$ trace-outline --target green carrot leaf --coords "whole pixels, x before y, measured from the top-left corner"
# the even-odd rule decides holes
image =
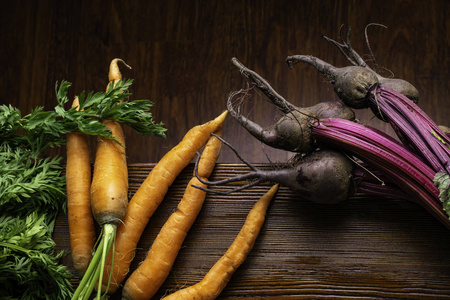
[[[437,172],[434,178],[434,183],[437,188],[438,188],[439,192],[439,198],[443,205],[443,208],[448,215],[450,216],[450,175],[446,172]]]
[[[51,237],[52,228],[45,222],[46,216],[34,212],[26,216],[20,217],[2,214],[0,216],[0,286],[2,286],[0,293],[0,298],[5,299],[69,299],[73,293],[73,289],[69,280],[71,275],[67,268],[59,263],[62,257],[66,255],[66,252],[55,253],[55,244]]]

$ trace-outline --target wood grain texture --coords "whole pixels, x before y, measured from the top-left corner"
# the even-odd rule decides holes
[[[447,103],[449,60],[449,2],[445,0],[422,1],[418,0],[370,1],[345,0],[339,1],[290,0],[233,1],[108,1],[28,1],[18,0],[1,9],[0,47],[0,103],[9,103],[20,108],[25,114],[38,104],[50,109],[56,105],[54,83],[66,80],[73,84],[69,94],[74,96],[84,91],[100,91],[106,88],[109,63],[115,56],[124,59],[133,69],[123,69],[123,77],[135,79],[131,91],[134,99],[149,99],[155,102],[153,112],[156,120],[164,122],[168,130],[167,140],[162,141],[152,137],[141,137],[127,129],[127,136],[131,142],[128,151],[130,162],[156,162],[166,151],[174,146],[192,126],[208,121],[225,109],[226,100],[229,94],[245,86],[243,78],[229,61],[233,56],[266,78],[280,94],[298,106],[310,106],[320,101],[337,99],[330,84],[310,66],[298,65],[292,71],[286,66],[285,57],[295,54],[312,54],[339,66],[347,65],[346,60],[335,47],[323,39],[323,35],[337,39],[340,25],[352,28],[352,46],[366,58],[370,59],[364,40],[364,27],[370,23],[386,24],[387,29],[375,26],[368,28],[371,46],[380,67],[385,68],[384,75],[394,74],[413,83],[420,91],[422,108],[440,124],[447,125],[450,107]],[[261,144],[253,138],[231,118],[224,126],[225,138],[238,147],[244,157],[255,162],[279,161],[285,161],[291,154],[266,147],[261,151]],[[280,114],[259,95],[255,95],[246,107],[246,115],[262,124],[271,124]],[[358,116],[363,122],[390,132],[387,125],[373,119],[370,111],[359,111]],[[220,162],[233,163],[239,162],[229,150],[220,157]]]
[[[246,261],[237,271],[219,299],[247,298],[252,299],[329,299],[450,299],[450,293],[450,242],[448,230],[430,216],[419,206],[394,199],[359,197],[355,196],[344,202],[336,205],[318,205],[305,200],[282,186],[268,209],[265,223],[254,247]],[[184,286],[198,282],[233,241],[255,201],[270,188],[269,183],[233,194],[223,195],[209,193],[202,210],[187,237],[168,278],[154,299],[158,299],[165,294]],[[133,271],[145,256],[161,227],[176,207],[192,174],[193,168],[192,163],[177,178],[160,206],[151,219],[139,244],[131,269]],[[130,196],[137,190],[154,164],[131,164],[129,168]],[[247,172],[248,167],[238,164],[219,164],[210,180],[216,180]],[[58,218],[55,234],[59,249],[69,249],[67,218],[63,215]],[[70,257],[66,257],[64,263],[73,269]],[[120,289],[111,299],[120,299]],[[75,278],[72,282],[76,285],[79,279]],[[225,190],[233,186],[220,188]]]
[[[364,27],[370,23],[386,24],[387,29],[375,26],[369,27],[371,46],[384,75],[394,74],[413,83],[420,92],[420,106],[439,124],[449,126],[450,106],[448,102],[450,60],[449,0],[304,0],[300,1],[282,0],[181,1],[169,0],[142,1],[54,0],[33,1],[17,0],[2,6],[0,13],[0,103],[16,106],[25,114],[38,105],[50,110],[56,105],[55,82],[71,81],[70,97],[85,91],[102,91],[106,88],[109,63],[115,56],[124,59],[133,69],[123,69],[124,78],[135,79],[131,91],[134,99],[151,99],[155,104],[152,110],[156,120],[164,122],[168,130],[166,139],[139,136],[126,128],[131,194],[144,179],[152,165],[139,163],[154,163],[181,140],[188,129],[214,118],[223,110],[229,93],[246,86],[242,76],[229,62],[233,56],[266,78],[281,95],[298,106],[310,106],[320,101],[337,99],[330,84],[310,66],[298,65],[292,71],[286,66],[285,57],[295,54],[311,54],[340,66],[348,64],[337,49],[323,39],[323,35],[337,39],[340,25],[352,27],[352,46],[370,60],[364,41]],[[339,205],[320,206],[300,200],[286,189],[281,188],[269,211],[267,220],[253,252],[235,275],[220,298],[277,299],[347,298],[364,299],[450,299],[449,232],[420,207],[400,201],[380,198],[353,198]],[[262,186],[234,195],[209,197],[180,254],[171,275],[158,295],[198,281],[227,248],[238,231],[251,205],[269,186]],[[224,137],[239,150],[243,157],[254,163],[285,162],[292,154],[262,146],[230,118],[224,125]],[[175,183],[145,232],[137,257],[143,257],[166,218],[175,209],[191,171],[187,169]],[[271,124],[280,114],[261,96],[256,94],[245,107],[246,116],[262,124]],[[228,176],[245,170],[231,151],[223,149],[215,177]],[[55,234],[59,249],[69,249],[66,219],[60,216]],[[364,123],[392,133],[388,126],[374,119],[369,111],[358,111],[358,118]],[[52,151],[64,156],[63,148]]]

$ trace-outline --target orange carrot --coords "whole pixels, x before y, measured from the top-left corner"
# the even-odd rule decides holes
[[[94,169],[90,193],[92,211],[95,219],[102,227],[102,235],[97,248],[88,268],[72,298],[74,299],[88,299],[94,288],[97,283],[101,284],[103,276],[104,265],[109,252],[114,243],[118,224],[125,215],[128,202],[128,175],[125,148],[125,139],[122,125],[116,121],[104,120],[102,123],[111,131],[112,135],[117,141],[102,137],[98,137],[97,147],[94,165]],[[108,86],[115,83],[123,78],[117,64],[122,59],[113,59],[110,65]],[[101,291],[99,289],[98,298],[100,298]]]
[[[71,252],[74,267],[81,275],[86,271],[95,241],[95,230],[93,218],[91,210],[90,199],[91,171],[89,142],[87,135],[80,132],[72,132],[67,135],[67,140],[66,147],[67,151],[66,162],[66,183],[67,205]],[[77,107],[79,104],[77,96],[73,102],[72,107]]]
[[[107,264],[105,270],[106,274],[102,288],[106,288],[107,282],[105,279],[111,275],[111,280],[108,292],[113,293],[117,289],[128,273],[131,262],[134,257],[135,250],[138,242],[150,218],[165,196],[170,186],[179,174],[192,160],[198,151],[203,147],[210,137],[223,123],[229,111],[225,111],[213,120],[201,125],[196,126],[189,130],[181,142],[164,155],[151,171],[134,195],[129,203],[127,211],[122,223],[118,227],[116,244],[114,254],[114,265]]]
[[[202,152],[198,165],[198,176],[204,179],[209,178],[213,171],[216,164],[218,158],[220,154],[222,143],[218,138],[212,136],[208,141]],[[216,135],[222,136],[222,126],[217,130]]]
[[[182,199],[181,200],[176,211],[169,217],[154,241],[145,259],[127,280],[124,286],[122,294],[122,299],[126,300],[150,299],[159,289],[169,274],[170,271],[187,234],[199,213],[206,197],[206,192],[195,187],[193,185],[201,186],[206,188],[206,185],[200,182],[195,175],[188,184]],[[200,175],[205,175],[209,176],[213,170],[221,148],[221,141],[217,138],[212,136],[207,143],[204,149],[199,162]],[[203,176],[205,181],[207,178]]]
[[[125,214],[128,202],[127,194],[128,192],[128,178],[126,157],[125,150],[125,140],[123,130],[121,124],[114,121],[106,120],[102,123],[111,130],[113,136],[117,139],[120,144],[113,140],[103,137],[98,138],[93,177],[91,188],[91,201],[93,214],[97,222],[101,225],[108,223],[118,224]]]
[[[118,82],[116,81],[122,80],[122,75],[119,68],[118,63],[119,62],[123,63],[124,65],[130,69],[132,68],[127,64],[126,65],[125,61],[119,58],[116,58],[111,61],[108,76],[109,82],[107,86],[107,91],[111,84],[115,84],[114,85]]]
[[[180,290],[162,299],[165,300],[180,300],[201,299],[205,300],[216,299],[220,294],[228,283],[236,269],[245,261],[247,255],[251,250],[262,226],[264,222],[268,205],[278,189],[278,184],[276,184],[264,195],[259,199],[249,213],[243,226],[237,237],[226,252],[214,265],[201,281],[194,285]]]
[[[117,225],[125,215],[128,202],[128,178],[127,163],[125,149],[125,138],[122,126],[119,122],[108,120],[101,122],[109,129],[118,142],[111,139],[100,136],[98,139],[95,159],[93,177],[91,187],[91,203],[94,216],[97,222],[101,225],[109,223]],[[119,61],[123,63],[127,66],[123,60],[116,58],[111,61],[108,77],[109,81],[107,89],[113,84],[122,79],[122,76],[118,66]]]

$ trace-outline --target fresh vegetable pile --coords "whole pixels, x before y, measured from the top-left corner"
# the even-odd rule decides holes
[[[53,111],[46,111],[41,107],[36,107],[30,114],[23,116],[18,109],[5,105],[0,106],[0,204],[1,208],[0,219],[0,286],[0,299],[69,299],[74,291],[69,281],[72,276],[66,267],[60,264],[60,260],[67,252],[55,253],[55,244],[52,238],[55,219],[58,213],[66,210],[66,182],[64,174],[62,157],[48,157],[45,152],[51,147],[58,147],[65,144],[67,134],[78,133],[93,135],[115,140],[110,131],[100,120],[113,120],[129,126],[142,134],[153,134],[164,138],[164,130],[163,125],[154,123],[152,115],[149,110],[153,103],[147,100],[123,101],[131,95],[127,92],[133,80],[122,80],[105,92],[84,94],[78,96],[79,105],[68,109],[64,107],[69,101],[67,94],[71,84],[65,81],[55,87],[58,104]]]
[[[225,111],[209,122],[192,127],[178,144],[161,158],[132,197],[128,200],[128,180],[124,126],[129,126],[142,135],[165,136],[163,124],[156,124],[149,110],[153,104],[147,100],[129,101],[131,80],[124,80],[118,66],[121,59],[111,60],[106,92],[77,95],[67,110],[69,82],[55,86],[58,104],[52,112],[38,107],[25,117],[14,107],[0,105],[0,206],[0,283],[6,288],[0,292],[0,298],[16,299],[90,299],[94,292],[98,300],[116,292],[123,284],[122,299],[150,299],[160,288],[168,276],[187,234],[201,210],[207,192],[231,193],[266,182],[274,183],[271,189],[256,202],[235,240],[224,255],[197,284],[177,291],[163,299],[216,299],[252,248],[263,224],[268,205],[282,184],[308,200],[325,204],[337,203],[356,193],[394,197],[419,203],[450,229],[450,137],[418,107],[418,93],[414,86],[404,80],[382,77],[363,60],[350,46],[350,30],[346,40],[341,36],[341,42],[325,38],[338,47],[352,65],[340,69],[312,56],[296,55],[286,58],[290,67],[299,62],[311,64],[327,77],[333,86],[340,100],[319,103],[311,107],[297,107],[278,94],[263,77],[246,67],[234,57],[231,62],[249,80],[250,88],[231,93]],[[269,146],[296,153],[281,169],[261,170],[249,163],[222,137],[223,125],[228,113],[260,141]],[[196,156],[195,171],[175,212],[168,218],[139,267],[129,274],[137,245],[150,219],[177,177]],[[285,115],[270,127],[264,128],[244,116],[240,107],[254,88],[259,89]],[[70,254],[81,281],[74,291],[69,281],[72,275],[59,261],[67,252],[56,253],[52,235],[56,216],[67,209],[71,247]],[[214,182],[209,181],[223,144],[227,145],[251,169],[248,173]],[[397,134],[397,138],[375,129],[358,123],[353,109],[369,108],[381,120],[389,123]],[[46,149],[65,145],[67,149],[66,169],[63,177],[62,157],[46,157]],[[217,191],[212,187],[237,181],[246,183],[225,192]],[[89,136],[95,136],[96,153],[92,172]],[[101,235],[96,237],[94,221],[101,227]]]
[[[71,233],[71,247],[74,264],[83,276],[71,299],[89,299],[96,288],[96,300],[112,294],[123,284],[122,299],[150,299],[160,288],[169,274],[184,240],[201,209],[206,196],[206,181],[213,171],[222,146],[222,127],[228,113],[226,110],[213,120],[190,129],[179,144],[166,153],[152,169],[129,202],[126,196],[128,188],[127,169],[125,157],[125,139],[121,130],[121,122],[109,120],[101,122],[110,129],[115,140],[102,138],[97,141],[94,168],[91,181],[91,174],[86,157],[87,141],[81,132],[69,133],[68,140],[67,188],[68,192],[69,226]],[[241,265],[252,248],[263,224],[268,205],[278,189],[278,185],[274,185],[254,206],[236,239],[222,258],[218,261],[198,284],[168,296],[169,299],[183,297],[213,299],[218,296],[225,287],[235,270]],[[140,238],[149,220],[165,196],[169,188],[183,169],[198,155],[194,176],[188,184],[176,211],[168,218],[139,267],[129,275],[129,269]],[[108,92],[121,76],[116,61],[112,61],[110,68]],[[93,236],[93,218],[102,226],[102,232],[95,247]],[[84,108],[75,102],[74,106],[80,111]],[[92,210],[92,216],[88,216],[88,210]]]
[[[123,299],[149,299],[156,293],[167,277],[188,232],[200,211],[206,195],[204,182],[212,173],[222,145],[221,138],[223,124],[228,114],[226,110],[210,122],[195,126],[187,132],[182,141],[165,155],[152,170],[132,198],[128,202],[128,180],[124,133],[121,126],[129,126],[140,134],[165,137],[163,123],[155,124],[149,110],[153,103],[147,100],[128,100],[132,80],[123,80],[118,64],[122,59],[114,59],[110,63],[109,82],[105,92],[80,94],[70,103],[67,95],[70,83],[64,82],[56,86],[57,105],[53,111],[45,111],[40,106],[24,117],[14,107],[0,106],[0,136],[2,140],[0,162],[0,202],[2,209],[0,216],[1,285],[5,287],[0,293],[1,298],[14,299],[89,299],[96,288],[96,298],[100,299],[115,292],[126,278],[138,243],[147,223],[180,172],[198,155],[196,173],[188,184],[177,209],[167,221],[152,246],[146,258],[124,283]],[[215,297],[223,290],[233,273],[245,259],[256,239],[269,203],[278,189],[277,184],[256,203],[237,238],[225,255],[211,270],[200,283],[187,290],[191,295]],[[70,254],[77,274],[71,274],[60,261],[69,251],[54,253],[55,244],[52,238],[55,219],[60,212],[67,213],[70,235]],[[66,145],[67,153],[64,174],[62,157],[45,155],[48,148]],[[92,172],[89,135],[95,137],[96,149],[94,167]],[[83,276],[75,291],[69,281],[75,275]],[[97,238],[94,220],[102,227],[101,235]],[[220,280],[220,286],[210,281]]]
[[[270,146],[297,153],[291,162],[293,166],[283,170],[263,171],[258,170],[243,160],[253,170],[247,174],[207,184],[211,186],[244,180],[251,180],[248,184],[240,189],[267,181],[274,181],[289,187],[294,191],[317,203],[334,203],[344,200],[353,193],[362,192],[369,194],[400,197],[419,203],[424,207],[446,226],[450,228],[449,212],[450,168],[450,137],[417,106],[418,92],[412,84],[400,79],[382,77],[364,62],[350,45],[350,29],[346,40],[341,36],[341,42],[325,38],[338,47],[352,65],[346,67],[338,68],[310,55],[299,55],[289,56],[286,60],[291,69],[294,63],[305,62],[313,66],[331,82],[340,101],[320,103],[310,108],[296,107],[281,96],[257,73],[247,68],[234,57],[231,61],[249,81],[250,88],[232,93],[228,100],[228,109],[233,117],[258,140]],[[271,126],[265,129],[243,116],[241,106],[249,96],[252,88],[257,88],[284,113],[283,117]],[[354,120],[352,109],[370,108],[379,119],[390,124],[397,134],[397,139],[371,127],[360,124]]]

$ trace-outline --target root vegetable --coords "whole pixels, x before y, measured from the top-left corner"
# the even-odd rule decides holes
[[[323,119],[312,127],[312,138],[316,139],[320,145],[335,149],[331,150],[322,148],[305,156],[294,165],[282,169],[260,170],[251,165],[238,155],[237,150],[232,149],[238,156],[252,171],[245,174],[213,182],[201,181],[211,187],[228,184],[234,182],[251,181],[235,189],[222,192],[209,188],[205,191],[227,194],[269,181],[273,181],[290,188],[298,193],[300,197],[305,198],[317,203],[336,203],[357,192],[380,196],[395,197],[420,204],[446,226],[450,228],[450,220],[446,215],[438,198],[440,193],[433,182],[435,172],[419,157],[391,137],[374,129],[343,119]],[[311,177],[307,177],[298,171],[308,170]],[[381,176],[374,176],[376,172],[381,172]],[[228,146],[233,147],[226,142],[222,142]]]
[[[137,244],[150,218],[161,202],[166,194],[168,189],[179,174],[192,160],[196,154],[205,144],[213,133],[223,124],[228,112],[225,111],[213,120],[201,125],[196,126],[189,130],[181,142],[164,155],[152,170],[131,199],[125,216],[118,227],[114,255],[114,264],[106,263],[105,271],[108,276],[105,276],[102,288],[106,290],[108,283],[107,277],[112,279],[108,288],[108,293],[115,292],[128,273],[131,262],[133,258]]]
[[[117,225],[124,216],[127,208],[128,200],[127,194],[128,192],[128,178],[126,158],[124,133],[121,124],[114,121],[107,120],[103,122],[110,130],[120,144],[110,139],[104,138],[99,138],[97,142],[97,149],[95,159],[93,176],[91,188],[91,197],[92,209],[95,219],[100,225],[111,224]]]
[[[91,205],[94,218],[99,223],[102,228],[102,234],[98,246],[86,272],[73,296],[73,299],[88,299],[97,283],[102,284],[104,265],[108,254],[115,241],[117,226],[125,215],[127,209],[128,199],[127,195],[128,191],[128,174],[125,150],[125,138],[122,126],[119,122],[110,120],[104,120],[103,123],[111,132],[116,141],[103,137],[98,137],[94,168],[90,192]],[[123,78],[117,65],[120,59],[113,59],[110,65],[109,80],[108,86],[113,85]],[[98,297],[100,299],[101,292],[99,288]]]
[[[315,151],[305,156],[298,154],[288,163],[286,167],[266,170],[259,169],[244,161],[253,170],[248,173],[219,181],[213,182],[203,181],[200,177],[199,179],[202,183],[211,187],[221,185],[228,184],[232,182],[251,181],[246,185],[241,186],[231,191],[224,192],[227,193],[235,192],[264,182],[276,182],[289,188],[303,198],[316,203],[327,204],[337,203],[348,199],[348,196],[354,194],[355,190],[352,174],[354,166],[347,156],[340,152],[328,149]],[[231,147],[226,141],[222,141],[228,146]]]
[[[169,274],[184,240],[200,211],[206,197],[206,192],[193,186],[204,185],[194,176],[188,184],[176,211],[169,217],[154,241],[145,259],[126,281],[122,293],[122,299],[138,300],[151,299],[161,286]],[[212,136],[208,141],[204,149],[198,164],[198,173],[205,181],[212,172],[220,152],[221,142],[217,137]],[[221,127],[217,133],[221,135]]]
[[[386,134],[374,129],[340,117],[333,117],[333,113],[328,114],[324,119],[315,114],[304,113],[303,117],[291,117],[292,122],[286,122],[283,118],[277,123],[266,129],[244,117],[231,101],[238,94],[248,95],[249,90],[232,93],[228,100],[228,108],[232,116],[255,137],[267,145],[306,154],[316,150],[334,149],[345,153],[354,160],[358,160],[369,165],[371,169],[381,172],[398,189],[402,189],[400,193],[394,191],[393,195],[399,195],[404,199],[406,194],[410,201],[418,202],[446,226],[450,228],[450,222],[443,208],[447,207],[450,215],[450,188],[450,177],[448,173],[449,166],[450,142],[447,135],[407,97],[391,89],[383,87],[375,81],[374,85],[365,84],[368,80],[364,80],[363,88],[355,88],[352,98],[364,99],[364,105],[371,105],[380,111],[380,117],[393,115],[393,111],[398,111],[393,122],[394,129],[401,129],[400,137],[410,137],[407,144],[401,144]],[[280,108],[284,107],[286,115],[294,116],[295,106],[285,100],[254,72],[247,69],[234,60],[233,64],[262,91]],[[241,189],[264,182],[267,175],[252,169],[251,173],[241,176],[241,180],[252,179],[250,183],[237,189]],[[364,182],[361,190],[357,185],[356,189],[379,195],[384,193],[382,188],[376,188],[373,184]],[[373,71],[362,66],[351,66],[352,70],[361,70],[367,74]],[[280,184],[291,186],[295,179],[283,180],[278,176]],[[319,63],[326,72],[330,67],[326,64]],[[232,178],[222,181],[222,183],[236,181]],[[355,80],[349,77],[349,81],[362,82],[359,79]],[[432,150],[423,151],[430,145]],[[357,91],[361,97],[354,97]],[[294,145],[297,147],[285,147],[285,145]],[[318,59],[309,57],[312,62]],[[323,181],[327,180],[325,175]],[[441,170],[447,174],[442,174]]]
[[[245,260],[248,254],[252,249],[264,222],[267,209],[271,201],[278,189],[278,184],[276,184],[264,195],[257,201],[249,213],[241,230],[236,238],[226,252],[214,265],[200,282],[192,286],[180,290],[162,299],[166,300],[183,299],[183,300],[196,299],[212,300],[217,298],[226,286],[234,273]]]
[[[394,90],[402,94],[416,103],[419,98],[419,94],[416,88],[410,83],[402,79],[394,78],[386,78],[382,76],[366,64],[360,55],[351,47],[350,38],[350,30],[349,28],[346,42],[342,36],[342,26],[341,28],[340,43],[332,39],[325,37],[327,41],[331,42],[338,47],[352,65],[340,68],[332,65],[316,57],[309,55],[294,55],[287,57],[286,61],[291,69],[294,63],[300,62],[304,62],[313,66],[321,73],[325,75],[333,86],[336,93],[345,104],[355,109],[366,108],[370,105],[365,99],[371,87],[375,84],[379,84],[383,86]],[[366,28],[366,40],[367,44],[370,48],[367,36],[367,26]]]
[[[353,163],[342,153],[337,151],[325,149],[314,152],[306,156],[296,155],[290,163],[294,167],[273,171],[272,182],[277,182],[288,187],[296,193],[307,199],[316,203],[327,204],[332,204],[341,202],[345,200],[354,193],[354,187],[352,175],[353,167]]]
[[[418,101],[418,90],[408,82],[404,80],[398,79],[383,78],[373,71],[365,67],[359,66],[336,67],[316,57],[308,55],[294,55],[288,57],[286,60],[291,69],[294,62],[303,62],[308,63],[316,68],[320,72],[325,75],[332,85],[339,98],[347,105],[352,108],[360,109],[369,107],[369,103],[366,101],[366,97],[371,87],[375,84],[380,84],[395,90],[401,93],[412,100]]]
[[[439,198],[450,215],[450,190],[446,187],[450,186],[450,140],[447,134],[417,106],[418,92],[410,83],[400,79],[384,78],[371,69],[364,61],[352,48],[350,42],[350,29],[346,42],[341,35],[342,44],[328,38],[326,39],[337,46],[353,66],[342,68],[337,68],[321,60],[311,56],[297,55],[288,57],[287,61],[290,66],[297,61],[306,62],[314,66],[329,78],[338,96],[348,105],[355,108],[362,108],[369,107],[379,119],[390,123],[400,140],[410,151],[415,153],[424,159],[425,163],[435,171],[434,183],[439,188],[440,194]],[[366,39],[368,46],[367,34]]]
[[[322,102],[311,107],[303,108],[297,107],[286,100],[281,96],[259,75],[246,67],[235,58],[233,58],[232,62],[244,76],[250,79],[255,85],[259,89],[266,95],[271,102],[277,106],[285,115],[279,119],[276,123],[266,128],[263,128],[257,124],[246,118],[234,108],[235,104],[234,98],[238,95],[247,95],[249,90],[239,91],[231,94],[228,100],[227,105],[228,109],[233,117],[254,136],[259,140],[272,147],[289,151],[307,153],[312,151],[316,147],[310,137],[310,123],[312,119],[334,117],[354,120],[355,116],[354,111],[339,101]]]
[[[95,240],[95,233],[94,220],[92,214],[90,200],[91,171],[90,152],[88,136],[80,132],[72,132],[67,134],[67,142],[66,147],[67,151],[66,168],[66,183],[67,205],[71,252],[74,267],[80,274],[84,274],[88,266]],[[78,107],[78,97],[73,102],[72,107]]]

